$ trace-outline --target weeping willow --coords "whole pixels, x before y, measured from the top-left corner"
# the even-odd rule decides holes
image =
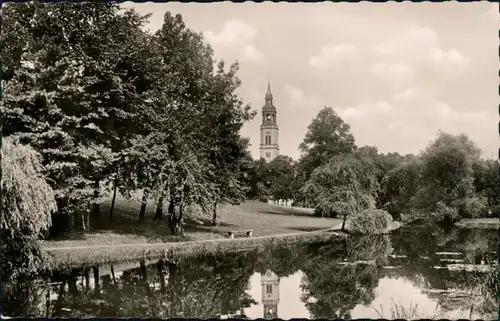
[[[57,209],[52,189],[47,183],[42,174],[43,169],[38,153],[29,146],[22,145],[14,138],[9,137],[2,140],[1,157],[2,176],[1,180],[2,194],[2,214],[0,218],[0,231],[2,238],[0,250],[0,267],[4,280],[27,274],[36,273],[37,269],[44,263],[46,258],[37,241],[38,236],[49,228],[51,224],[51,213]]]
[[[2,140],[1,155],[2,177],[1,179],[2,191],[3,214],[0,221],[0,228],[5,233],[13,234],[20,232],[36,235],[50,227],[51,221],[51,213],[57,209],[52,189],[47,183],[42,174],[43,167],[42,167],[38,153],[29,146],[18,143],[14,138],[9,137]]]

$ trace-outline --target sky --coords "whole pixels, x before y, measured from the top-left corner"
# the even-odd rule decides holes
[[[377,147],[380,152],[419,153],[435,138],[439,130],[454,134],[467,133],[483,151],[483,157],[496,159],[499,146],[498,121],[498,82],[499,68],[498,47],[499,13],[498,4],[486,2],[400,3],[252,3],[136,3],[124,2],[123,7],[132,8],[143,14],[152,13],[148,27],[152,32],[162,27],[164,12],[181,13],[187,26],[197,32],[202,32],[207,43],[211,45],[217,59],[224,59],[228,64],[237,60],[240,65],[239,76],[243,85],[237,90],[245,104],[249,103],[259,114],[243,127],[241,134],[250,138],[252,157],[259,158],[260,117],[269,78],[278,116],[280,154],[299,159],[298,145],[302,142],[308,126],[319,110],[325,106],[332,107],[349,126],[358,146],[369,145]]]

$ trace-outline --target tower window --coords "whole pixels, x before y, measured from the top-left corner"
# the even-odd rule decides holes
[[[267,284],[266,287],[266,292],[267,294],[271,294],[272,292],[272,286],[271,284]]]
[[[265,143],[266,145],[270,145],[271,143],[271,137],[269,132],[266,132],[265,139]]]
[[[270,158],[271,157],[271,153],[270,152],[266,152],[266,158]]]

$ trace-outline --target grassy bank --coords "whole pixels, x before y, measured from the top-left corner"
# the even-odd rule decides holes
[[[162,243],[129,244],[113,245],[88,246],[79,248],[71,247],[47,249],[53,259],[53,266],[59,269],[63,267],[67,267],[71,266],[76,267],[91,266],[121,262],[137,261],[142,259],[147,260],[165,259],[174,261],[181,257],[204,254],[214,254],[248,250],[260,247],[269,246],[285,246],[289,244],[300,242],[316,242],[338,240],[345,240],[346,234],[334,232],[331,230],[323,230],[314,232],[306,232],[269,236],[264,236],[249,238],[224,239],[180,242]]]
[[[456,226],[468,228],[494,229],[496,229],[500,228],[500,220],[497,218],[480,218],[476,219],[467,219],[459,220],[461,221],[455,223]]]
[[[341,220],[329,218],[313,217],[313,209],[296,208],[292,209],[287,207],[250,201],[236,206],[228,205],[220,206],[219,211],[220,224],[215,227],[210,226],[211,217],[199,212],[194,212],[186,219],[185,232],[183,236],[174,236],[170,234],[170,230],[166,221],[152,221],[156,207],[151,201],[147,205],[146,216],[143,222],[138,222],[138,214],[140,207],[139,201],[120,198],[116,202],[113,216],[110,221],[108,216],[110,201],[106,201],[100,206],[101,218],[92,228],[89,233],[73,233],[62,238],[40,242],[45,249],[73,247],[78,248],[89,246],[156,243],[161,243],[185,241],[195,241],[226,238],[228,230],[243,229],[253,229],[253,236],[263,236],[313,231],[330,228],[340,228]]]

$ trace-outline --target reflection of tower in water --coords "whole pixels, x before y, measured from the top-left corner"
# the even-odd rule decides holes
[[[263,316],[266,319],[278,318],[278,309],[277,311],[279,300],[279,278],[272,270],[267,270],[265,274],[261,275],[262,295],[262,302],[264,311]]]

